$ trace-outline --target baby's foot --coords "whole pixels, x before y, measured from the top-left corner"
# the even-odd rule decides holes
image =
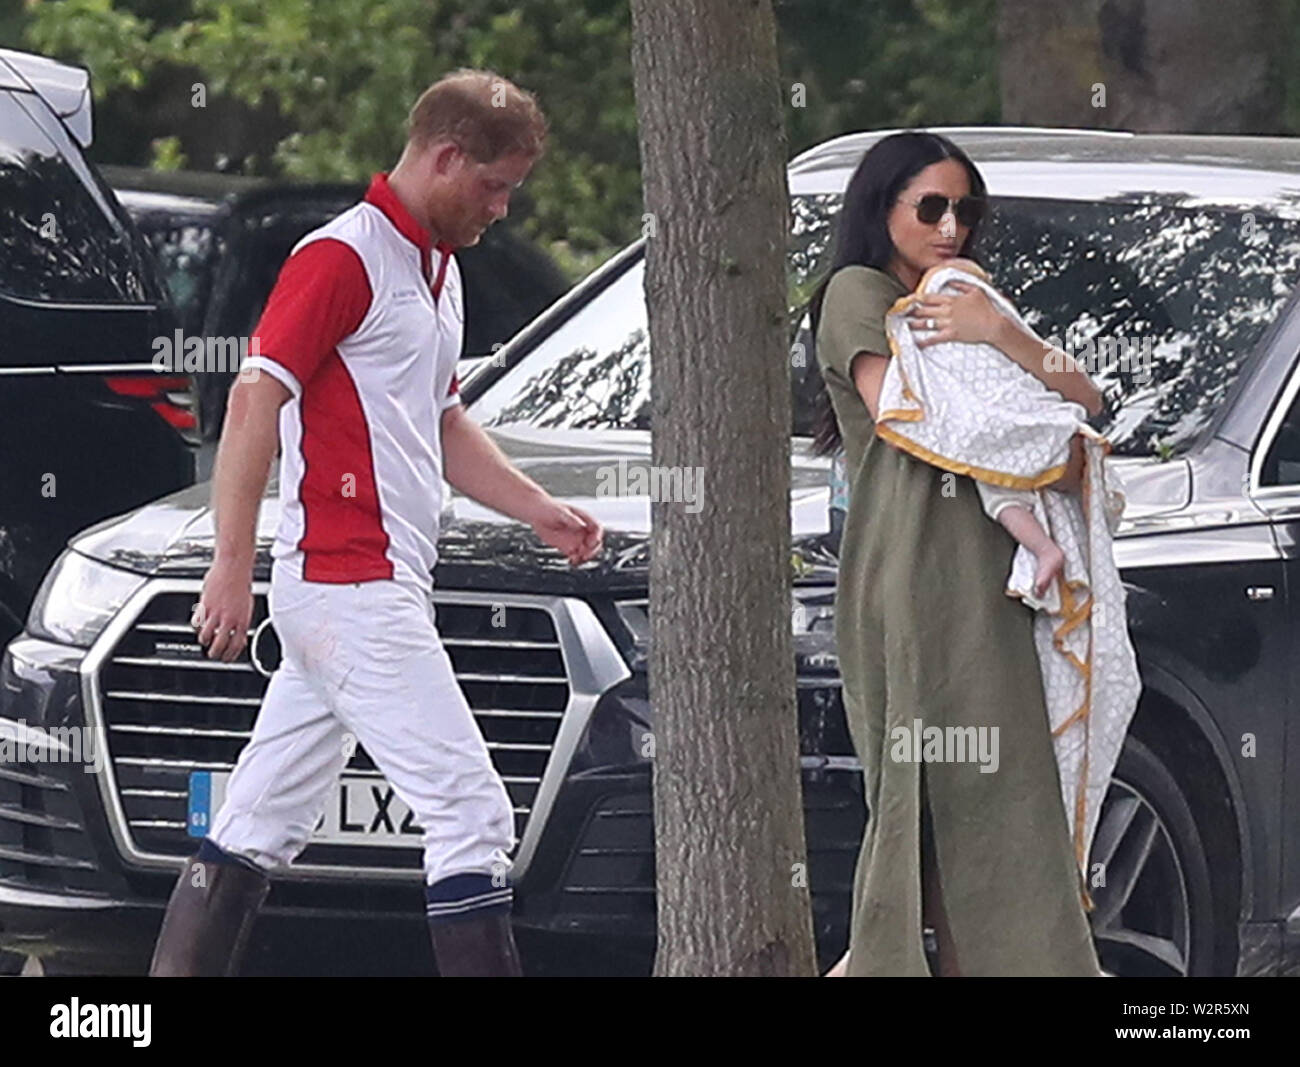
[[[1065,560],[1064,552],[1056,542],[1050,541],[1035,553],[1037,561],[1034,586],[1035,595],[1040,598],[1044,596],[1052,583],[1057,577],[1063,575]]]

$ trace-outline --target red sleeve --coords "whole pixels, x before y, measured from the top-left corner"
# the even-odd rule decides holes
[[[333,238],[323,238],[313,241],[286,259],[253,334],[258,355],[292,374],[297,393],[342,340],[357,330],[369,309],[373,295],[366,272],[357,252],[346,243]],[[267,366],[273,374],[277,367]]]

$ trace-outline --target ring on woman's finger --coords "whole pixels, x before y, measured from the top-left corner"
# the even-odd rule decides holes
[[[927,318],[926,323],[926,328],[929,330],[935,330],[935,320],[932,318]]]

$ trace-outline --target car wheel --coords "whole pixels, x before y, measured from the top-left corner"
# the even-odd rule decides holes
[[[1190,976],[1212,974],[1214,955],[1214,920],[1207,860],[1192,812],[1177,782],[1157,756],[1131,735],[1125,743],[1104,802],[1090,856],[1089,887],[1095,906],[1090,918],[1101,965],[1106,974],[1129,977]]]

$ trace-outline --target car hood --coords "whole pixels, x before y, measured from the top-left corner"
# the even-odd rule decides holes
[[[650,439],[647,431],[560,431],[515,427],[489,431],[514,464],[550,493],[593,514],[606,529],[603,557],[575,568],[525,526],[496,513],[459,494],[449,493],[442,515],[435,583],[442,588],[567,593],[645,591],[648,584],[651,497],[639,473],[650,466]],[[74,550],[110,565],[154,576],[201,577],[213,557],[214,531],[209,482],[202,482],[88,529],[72,542]],[[798,440],[792,458],[791,520],[794,576],[802,581],[834,581],[834,558],[828,547],[828,459],[812,456]],[[255,577],[269,577],[271,543],[281,514],[277,488],[272,482],[260,511]]]
[[[457,494],[450,494],[442,516],[435,583],[444,588],[565,593],[643,591],[647,588],[651,498],[636,483],[636,473],[650,464],[650,439],[646,431],[561,431],[515,428],[489,431],[514,463],[551,493],[594,514],[606,529],[603,557],[575,569],[528,528]],[[114,566],[154,576],[201,577],[212,559],[214,537],[209,484],[205,481],[91,528],[73,540],[76,551]],[[828,459],[812,456],[804,443],[797,440],[792,458],[791,524],[793,573],[797,580],[834,582],[836,560],[828,540]],[[1128,503],[1119,536],[1142,532],[1150,522],[1189,504],[1191,480],[1187,462],[1113,457],[1107,467],[1117,474]],[[271,485],[260,512],[255,576],[269,578],[270,548],[281,510],[275,483]],[[597,494],[600,484],[624,495]]]

